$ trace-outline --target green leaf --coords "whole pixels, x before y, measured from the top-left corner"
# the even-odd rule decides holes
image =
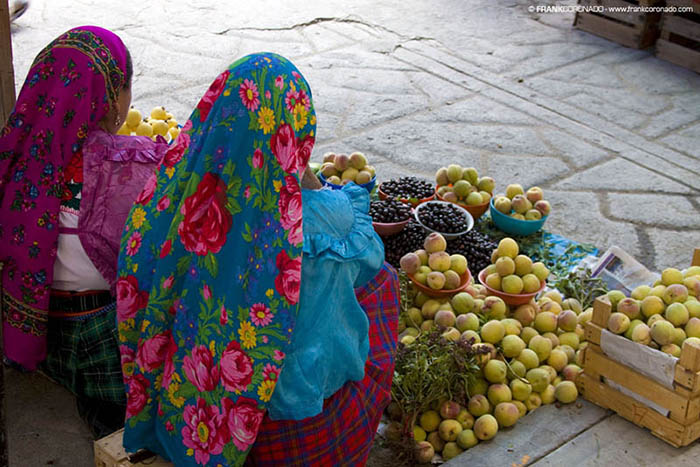
[[[205,267],[211,276],[215,279],[218,275],[218,261],[213,253],[209,252],[204,260]]]
[[[249,314],[247,309],[240,306],[239,305],[238,318],[239,321],[243,321],[247,319]]]
[[[269,329],[263,329],[258,332],[259,335],[266,335],[275,337],[280,339],[285,340],[288,338],[282,334],[281,333],[274,330],[267,328]]]
[[[200,392],[197,389],[193,384],[188,381],[185,381],[176,392],[175,395],[177,397],[181,397],[185,399],[191,399]]]
[[[242,465],[244,458],[245,452],[241,451],[235,446],[233,442],[229,442],[224,446],[222,454],[226,460],[227,465]]]
[[[245,232],[242,235],[243,239],[247,242],[252,242],[252,235],[250,227],[247,221],[244,225]]]
[[[191,263],[191,257],[189,254],[178,259],[176,267],[177,268],[177,272],[179,276],[183,275],[189,268],[189,267]]]

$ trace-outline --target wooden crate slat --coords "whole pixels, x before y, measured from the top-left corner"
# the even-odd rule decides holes
[[[661,59],[668,61],[696,72],[700,74],[700,52],[694,51],[687,48],[671,42],[665,39],[659,39],[656,44],[656,56]]]
[[[607,9],[596,14],[611,18],[634,25],[640,26],[644,25],[646,18],[646,13],[640,12],[623,12],[611,11]],[[638,6],[633,3],[628,2],[624,0],[579,0],[579,4],[585,6],[625,7],[630,6]]]
[[[700,371],[700,345],[695,343],[689,342],[685,342],[683,345],[679,361],[679,365],[680,365],[687,370],[694,372]]]
[[[612,312],[612,306],[610,302],[602,297],[598,297],[594,302],[593,313],[591,321],[594,324],[602,328],[606,328],[608,324],[609,319]]]
[[[654,381],[640,374],[626,366],[611,359],[604,354],[596,351],[592,348],[590,353],[586,355],[586,367],[591,367],[602,376],[611,380],[649,400],[671,411],[675,418],[685,422],[689,404],[687,400],[677,394],[673,391]]]
[[[676,386],[676,392],[689,398],[695,396],[700,395],[700,374],[696,372],[692,372],[687,370],[680,365],[676,365],[674,379]]]
[[[692,40],[700,42],[700,24],[679,16],[665,16],[662,28],[664,32],[676,34],[686,37]]]
[[[633,48],[645,47],[640,45],[641,33],[632,27],[587,13],[576,13],[575,26],[579,29],[602,37],[625,46]]]
[[[595,380],[584,373],[580,378],[580,384],[582,388],[582,393],[586,399],[602,407],[613,410],[619,415],[637,425],[650,429],[652,433],[669,443],[677,447],[690,444],[684,435],[686,428],[685,426],[668,418],[630,397],[601,382]]]
[[[602,332],[602,328],[598,326],[591,322],[587,322],[585,326],[585,336],[586,340],[589,344],[592,343],[600,346]]]
[[[693,257],[691,265],[694,266],[700,266],[700,248],[696,248],[694,251]]]

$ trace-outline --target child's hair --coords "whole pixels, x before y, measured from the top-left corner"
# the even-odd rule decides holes
[[[133,75],[133,65],[131,56],[129,51],[127,48],[126,53],[126,73],[125,80],[123,88],[126,89],[130,88]]]

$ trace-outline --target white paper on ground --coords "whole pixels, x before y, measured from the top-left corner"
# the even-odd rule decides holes
[[[671,411],[660,406],[638,394],[622,386],[607,378],[605,378],[605,383],[611,387],[647,406],[651,408],[659,413],[665,417]]]
[[[675,367],[679,359],[672,356],[644,345],[639,344],[620,336],[614,334],[604,329],[601,335],[601,347],[604,353],[614,360],[631,368],[656,381],[669,389],[673,389],[673,385],[675,373]]]

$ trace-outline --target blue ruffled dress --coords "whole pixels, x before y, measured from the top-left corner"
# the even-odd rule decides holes
[[[369,348],[369,322],[354,293],[354,288],[363,286],[379,272],[384,261],[384,245],[372,226],[372,220],[368,213],[370,200],[366,189],[350,183],[341,190],[302,190],[304,239],[300,294],[300,306],[291,346],[268,407],[269,417],[274,420],[299,420],[322,413],[324,399],[330,397],[348,381],[362,381]]]

